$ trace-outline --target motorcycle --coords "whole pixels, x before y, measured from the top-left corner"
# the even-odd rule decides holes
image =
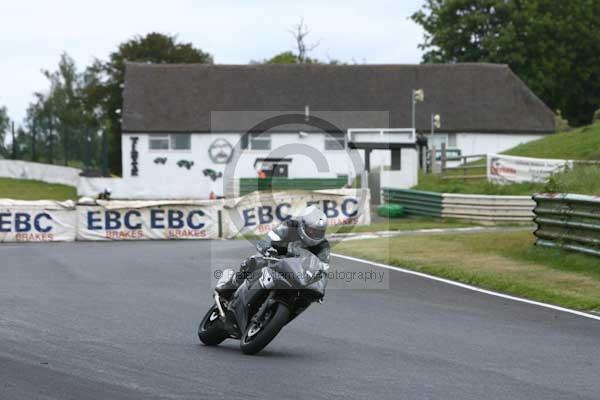
[[[322,301],[327,281],[324,264],[310,251],[303,249],[295,249],[293,253],[281,258],[271,254],[254,256],[258,266],[262,266],[246,276],[242,284],[230,294],[225,294],[214,291],[215,304],[209,309],[199,325],[198,334],[200,341],[206,345],[216,346],[228,338],[240,340],[240,349],[245,354],[256,354],[269,344],[277,335],[283,327],[303,312],[313,303]]]

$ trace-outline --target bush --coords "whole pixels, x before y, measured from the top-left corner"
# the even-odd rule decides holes
[[[569,125],[568,121],[564,118],[562,117],[560,109],[556,111],[555,120],[555,128],[557,132],[569,131],[571,128]]]
[[[593,123],[597,123],[600,122],[600,108],[594,112],[593,119]]]
[[[585,194],[590,195],[600,195],[600,166],[596,165],[577,165],[572,169],[568,169],[561,173],[554,174],[543,189],[548,192]]]

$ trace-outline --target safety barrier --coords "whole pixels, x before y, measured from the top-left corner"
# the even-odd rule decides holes
[[[315,204],[322,208],[331,225],[363,225],[370,224],[369,191],[357,189],[337,189],[316,191],[256,192],[239,198],[222,200],[170,200],[144,201],[94,200],[84,201],[76,205],[71,201],[64,202],[46,201],[20,201],[0,199],[0,242],[34,242],[89,240],[142,240],[231,238],[247,234],[264,234],[287,218],[297,214],[308,205]]]
[[[539,194],[534,196],[536,204],[534,211],[537,228],[534,233],[537,238],[536,245],[541,246],[567,249],[593,255],[600,256],[600,197],[571,194]]]
[[[431,216],[438,217],[442,216],[442,208],[443,195],[439,193],[406,189],[397,189],[383,188],[385,203],[394,203],[402,205],[404,207],[405,213],[409,214]]]
[[[495,222],[506,221],[531,221],[534,215],[533,210],[535,203],[529,196],[501,196],[481,195],[438,193],[405,189],[396,189],[384,188],[384,201],[403,205],[407,214],[464,219]]]
[[[16,179],[25,179],[41,181],[49,183],[60,184],[72,186],[77,186],[81,170],[74,168],[55,165],[32,162],[17,160],[0,160],[0,177]]]

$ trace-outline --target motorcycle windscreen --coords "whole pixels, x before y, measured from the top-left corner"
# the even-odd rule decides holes
[[[295,256],[282,259],[274,269],[278,272],[297,289],[303,289],[308,288],[318,282],[317,276],[324,271],[322,262],[311,252],[303,249],[295,249]]]

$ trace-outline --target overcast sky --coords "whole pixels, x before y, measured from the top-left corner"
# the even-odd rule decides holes
[[[274,1],[112,0],[91,1],[75,0],[0,0],[0,55],[0,105],[7,106],[11,117],[20,123],[34,92],[47,88],[47,82],[40,72],[41,69],[55,69],[61,53],[65,51],[74,58],[80,70],[90,64],[94,58],[106,59],[109,53],[115,50],[118,44],[136,35],[142,35],[154,31],[177,35],[181,41],[189,42],[213,55],[215,62],[241,64],[270,57],[279,52],[292,49],[295,43],[287,31],[303,17],[311,32],[307,42],[321,42],[311,55],[323,60],[336,59],[347,62],[368,63],[419,63],[422,53],[417,46],[422,40],[422,29],[408,19],[410,15],[422,6],[423,0],[384,1]]]

